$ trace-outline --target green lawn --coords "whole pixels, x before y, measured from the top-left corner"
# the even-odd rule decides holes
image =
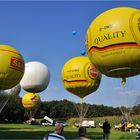
[[[47,132],[50,132],[54,130],[54,127],[47,127],[39,125],[35,125],[21,124],[0,124],[0,139],[4,140],[5,139],[23,139],[21,140],[30,139],[36,140],[38,139],[42,140],[44,136]],[[115,140],[124,139],[128,140],[129,139],[135,139],[135,133],[123,132],[117,131],[112,129],[111,131],[110,138],[111,139]],[[88,128],[87,130],[87,134],[90,139],[95,140],[101,140],[102,138],[102,129],[100,128]],[[76,140],[78,136],[78,129],[76,128],[69,127],[65,127],[64,130],[63,135],[68,139]]]

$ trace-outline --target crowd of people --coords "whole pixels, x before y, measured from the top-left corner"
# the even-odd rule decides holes
[[[63,133],[64,127],[61,123],[57,123],[55,126],[55,128],[54,132],[46,134],[43,140],[66,140],[66,138],[62,135]],[[111,130],[110,132],[111,128],[110,124],[107,119],[106,119],[103,124],[101,128],[103,129],[103,133],[102,140],[109,140],[109,136],[111,132]],[[79,127],[78,132],[78,138],[74,140],[90,140],[87,135],[86,127],[81,127],[83,126]],[[139,140],[140,140],[140,127],[136,133],[136,139]]]
[[[55,126],[55,128],[54,132],[46,134],[43,140],[66,140],[66,138],[62,135],[63,133],[64,127],[61,123],[57,123]],[[103,132],[102,140],[109,140],[109,136],[111,132],[111,130],[110,132],[111,128],[110,124],[107,119],[106,119],[103,124],[102,126]],[[79,127],[78,132],[78,138],[74,140],[90,140],[87,135],[86,127],[81,127],[83,126]],[[136,133],[136,139],[139,140],[140,140],[140,127]]]
[[[57,123],[55,126],[55,128],[54,132],[46,134],[43,140],[66,140],[66,138],[62,135],[64,128],[62,124],[61,123]],[[104,123],[103,124],[103,128],[102,126],[103,130],[103,136],[102,140],[108,140],[109,138],[110,131],[111,127],[108,121],[106,119]],[[87,136],[87,134],[86,127],[81,127],[83,126],[79,127],[78,132],[78,136],[77,140],[90,140]]]

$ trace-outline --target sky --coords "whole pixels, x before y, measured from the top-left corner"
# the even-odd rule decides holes
[[[62,100],[65,99],[76,102],[79,102],[80,98],[76,96],[67,91],[63,86],[61,78],[61,71],[65,63],[69,60],[74,57],[80,56],[81,50],[85,49],[85,40],[86,32],[90,24],[97,16],[103,12],[112,8],[119,7],[131,7],[135,8],[140,9],[140,1],[116,1],[112,0],[108,1],[102,0],[104,1],[60,1],[0,1],[0,44],[4,44],[9,45],[17,49],[21,53],[24,58],[25,63],[32,61],[38,61],[46,64],[50,72],[51,76],[49,84],[46,90],[40,93],[39,93],[42,101]],[[124,86],[121,85],[121,79],[111,78],[103,75],[100,85],[97,91],[94,92],[84,98],[84,102],[92,104],[104,105],[116,107],[119,106],[131,106],[135,105],[140,102],[140,91],[139,86],[140,80],[140,76],[137,76],[127,79],[127,84]],[[22,97],[26,92],[22,88],[20,95]],[[76,35],[72,35],[72,31],[76,31]]]

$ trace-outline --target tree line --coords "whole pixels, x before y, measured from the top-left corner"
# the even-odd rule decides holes
[[[36,119],[42,118],[45,116],[47,116],[51,118],[67,118],[79,117],[78,115],[78,111],[81,107],[81,105],[80,103],[76,103],[66,100],[66,99],[58,101],[57,100],[47,101],[42,101],[39,106],[39,107],[33,110],[27,110],[23,107],[21,102],[21,98],[20,97],[15,100],[8,103],[0,114],[0,120],[1,122],[5,121],[12,122],[22,122],[27,120],[31,117],[38,118]],[[96,117],[113,116],[119,116],[122,114],[120,108],[118,107],[114,107],[102,105],[89,104],[83,103],[83,109],[85,106],[85,111],[87,108],[87,111],[85,117],[89,118],[92,117]],[[131,108],[132,112],[130,113],[136,114],[134,115],[140,114],[140,105],[138,105]]]

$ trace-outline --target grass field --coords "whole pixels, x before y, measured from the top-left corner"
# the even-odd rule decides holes
[[[0,139],[4,140],[5,139],[9,139],[9,140],[13,139],[30,140],[30,139],[37,140],[43,140],[44,135],[49,132],[52,132],[54,129],[54,127],[47,127],[39,125],[35,125],[21,124],[0,124]],[[110,139],[115,140],[125,139],[126,140],[131,139],[135,139],[135,133],[123,132],[122,132],[115,130],[112,128],[111,130]],[[101,140],[102,138],[102,129],[100,128],[87,128],[87,135],[90,139],[95,140]],[[63,134],[67,140],[71,139],[72,140],[76,140],[78,137],[78,130],[77,128],[69,127],[65,127],[64,130]]]

